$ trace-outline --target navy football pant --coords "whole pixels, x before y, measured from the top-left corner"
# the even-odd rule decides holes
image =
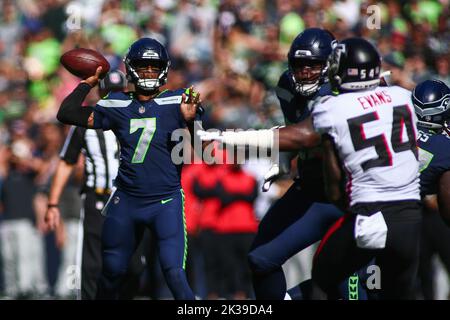
[[[120,285],[131,257],[142,237],[145,227],[149,228],[153,235],[156,242],[161,266],[167,283],[175,299],[189,300],[194,299],[194,295],[188,284],[184,268],[186,260],[187,246],[184,212],[184,195],[182,189],[164,199],[149,201],[144,198],[133,197],[117,189],[111,197],[106,208],[106,217],[103,228],[102,239],[102,252],[103,264],[102,273],[98,286],[97,299],[117,299]]]
[[[372,289],[378,292],[379,299],[412,299],[414,295],[414,280],[416,279],[419,256],[421,225],[421,208],[418,201],[405,201],[358,204],[352,207],[351,212],[337,221],[328,231],[317,250],[313,265],[312,278],[317,285],[332,298],[337,298],[336,286],[356,271],[361,269],[374,261],[380,272],[379,277],[380,283]],[[382,212],[388,230],[386,244],[384,249],[362,249],[357,247],[354,235],[354,226],[356,218],[356,213],[367,216],[380,211]]]
[[[295,182],[281,199],[274,203],[262,220],[248,257],[252,273],[256,299],[284,299],[286,292],[286,280],[281,266],[291,257],[300,251],[320,240],[331,225],[343,215],[341,211],[331,204],[313,202],[314,197],[300,189],[299,182]]]

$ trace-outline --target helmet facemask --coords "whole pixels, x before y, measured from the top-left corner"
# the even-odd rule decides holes
[[[346,49],[345,45],[339,44],[336,41],[332,46],[333,50],[331,54],[329,56],[327,60],[328,79],[333,89],[338,89],[342,82],[342,78],[338,75],[340,60],[342,55],[346,53]]]
[[[133,83],[140,89],[147,91],[154,91],[165,84],[166,84],[167,80],[168,72],[170,64],[170,61],[166,61],[157,59],[140,59],[132,62],[125,60],[124,62],[127,69],[127,73]],[[156,73],[149,68],[152,67],[151,69],[157,69],[156,76],[151,77],[147,77],[144,75],[145,73],[149,74]]]
[[[444,134],[449,137],[450,137],[450,130],[449,121],[447,120],[445,120],[443,124],[443,132],[442,130],[443,134]]]
[[[327,61],[328,71],[328,78],[333,90],[356,91],[373,89],[379,86],[380,82],[380,60],[375,48],[368,47],[363,43],[356,44],[361,48],[355,50],[347,47],[345,41],[358,40],[354,38],[352,39],[344,40],[343,42],[334,44],[332,52],[329,56]],[[362,52],[363,55],[372,55],[373,62],[358,62],[356,59],[364,60],[364,58],[360,58],[357,52]],[[353,58],[350,56],[355,56],[358,58]]]
[[[327,70],[326,64],[324,61],[313,59],[293,58],[289,60],[289,68],[291,75],[293,81],[295,85],[295,90],[299,93],[304,96],[310,96],[317,92],[320,86],[325,82]]]

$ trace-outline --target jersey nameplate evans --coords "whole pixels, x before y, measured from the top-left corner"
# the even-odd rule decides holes
[[[315,129],[319,132],[329,134],[334,140],[347,177],[347,192],[350,198],[351,205],[361,202],[394,201],[401,200],[419,200],[419,166],[416,140],[417,136],[416,120],[410,92],[399,87],[380,87],[372,90],[348,93],[325,97],[315,104],[313,110],[313,121]]]

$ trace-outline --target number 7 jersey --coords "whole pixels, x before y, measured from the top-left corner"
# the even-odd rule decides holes
[[[411,92],[396,86],[390,87],[379,87],[373,90],[345,93],[334,96],[328,96],[320,98],[313,104],[312,116],[315,130],[322,134],[327,132],[334,140],[339,157],[346,175],[346,192],[349,197],[351,207],[357,203],[393,201],[404,200],[420,200],[419,185],[419,166],[416,141],[417,136],[416,117],[411,99]]]
[[[111,93],[104,99],[100,100],[94,108],[94,127],[98,129],[112,130],[116,136],[120,144],[119,168],[117,177],[114,182],[116,187],[126,193],[138,197],[146,197],[151,200],[163,198],[172,194],[181,188],[180,176],[181,172],[181,165],[175,165],[171,158],[171,151],[178,142],[171,139],[172,131],[186,126],[179,107],[184,89],[174,91],[164,91],[155,98],[145,102],[141,102],[134,98],[132,93]]]

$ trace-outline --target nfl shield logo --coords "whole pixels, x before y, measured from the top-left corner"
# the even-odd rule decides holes
[[[144,106],[140,106],[138,112],[139,110],[140,115],[141,114],[145,113],[145,107]]]

